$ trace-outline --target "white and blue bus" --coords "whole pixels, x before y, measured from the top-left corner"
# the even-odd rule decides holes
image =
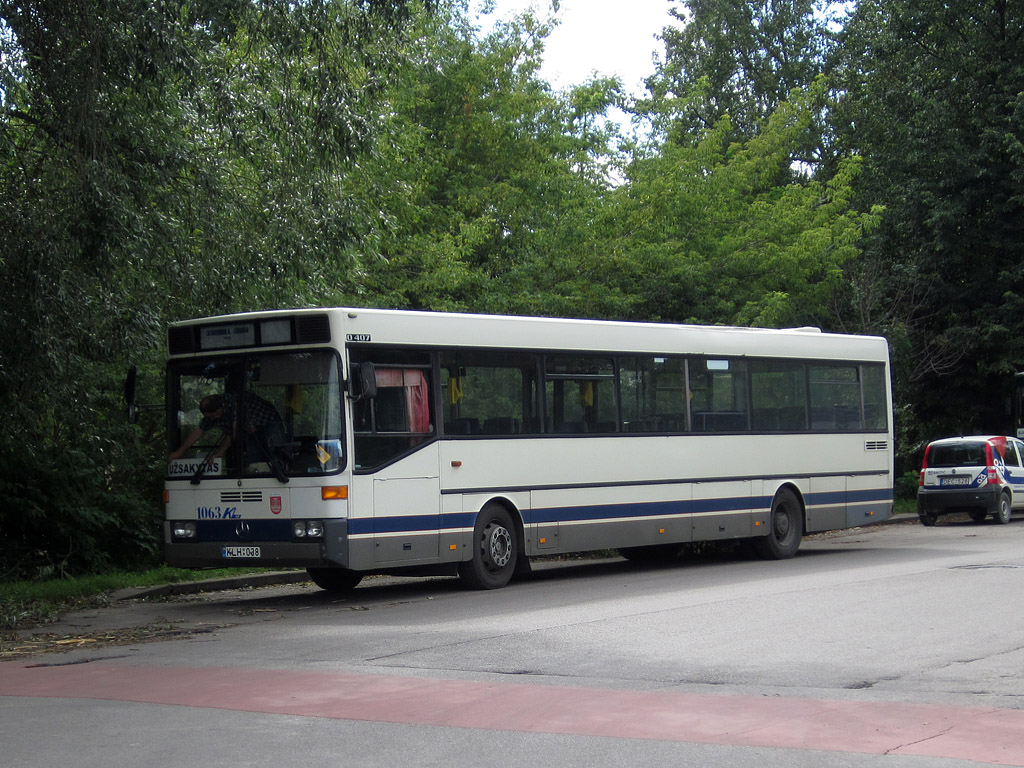
[[[170,327],[167,391],[170,460],[165,483],[165,553],[169,564],[187,567],[238,566],[305,567],[316,584],[331,591],[349,590],[367,573],[451,571],[475,588],[500,588],[535,556],[613,548],[635,559],[672,554],[691,542],[747,538],[765,559],[795,556],[803,534],[881,522],[893,512],[893,436],[888,347],[883,338],[828,334],[812,328],[777,330],[338,308],[249,313],[186,321]]]

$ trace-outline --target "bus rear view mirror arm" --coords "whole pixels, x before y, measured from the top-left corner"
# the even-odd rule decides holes
[[[128,370],[124,384],[124,390],[123,395],[127,410],[128,423],[133,424],[138,422],[141,411],[163,409],[163,405],[158,404],[150,405],[139,405],[136,400],[138,376],[137,371],[137,367],[133,365]]]

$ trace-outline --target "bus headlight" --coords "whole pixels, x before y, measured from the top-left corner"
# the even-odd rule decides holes
[[[194,522],[177,521],[171,523],[172,538],[177,539],[196,539],[196,526]]]
[[[324,536],[324,526],[322,521],[317,520],[305,521],[297,520],[292,522],[293,530],[293,539],[299,540],[320,539]]]

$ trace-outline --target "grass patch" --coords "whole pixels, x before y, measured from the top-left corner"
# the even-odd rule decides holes
[[[917,515],[917,506],[916,499],[901,499],[897,498],[894,502],[894,514],[908,514]]]
[[[232,576],[250,573],[268,572],[273,569],[228,568],[197,571],[166,566],[139,573],[114,572],[67,579],[57,579],[0,583],[0,631],[27,628],[54,621],[69,611],[104,605],[109,602],[109,593],[122,589]]]

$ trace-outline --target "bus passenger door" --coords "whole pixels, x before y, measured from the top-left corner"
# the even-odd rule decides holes
[[[372,478],[372,502],[360,508],[372,505],[372,561],[374,565],[403,565],[437,560],[439,544],[440,506],[439,450],[431,410],[429,366],[408,364],[401,366],[367,366],[374,378],[375,390],[372,395],[357,400],[354,409],[354,460],[357,484],[365,488],[367,478]]]
[[[439,552],[440,494],[437,447],[436,441],[375,475],[373,482],[374,534],[374,563],[381,565],[391,563],[399,565],[422,561],[435,561]]]

